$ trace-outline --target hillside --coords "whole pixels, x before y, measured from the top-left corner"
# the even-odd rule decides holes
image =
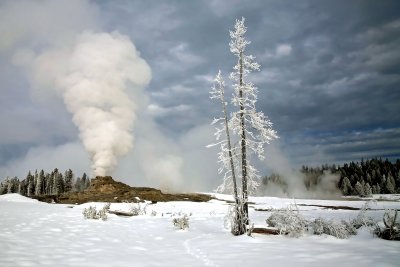
[[[162,202],[171,201],[182,201],[205,202],[210,200],[211,196],[203,194],[193,193],[178,193],[180,194],[165,193],[157,189],[146,187],[132,187],[121,182],[116,181],[110,176],[99,176],[90,180],[90,186],[81,192],[67,192],[57,196],[48,195],[42,196],[34,196],[34,198],[42,201],[69,204],[73,204],[77,203],[80,204],[88,202],[136,202],[145,200],[153,202],[164,201]]]

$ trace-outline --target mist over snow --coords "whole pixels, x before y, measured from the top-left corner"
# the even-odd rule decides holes
[[[284,191],[282,187],[273,183],[269,183],[260,193],[270,196],[308,198],[317,198],[321,199],[330,198],[336,198],[342,195],[342,194],[337,186],[340,178],[339,174],[334,174],[326,170],[320,178],[320,183],[310,189],[305,186],[305,175],[297,168],[293,168],[294,164],[290,162],[290,161],[281,149],[278,142],[275,142],[268,147],[269,153],[266,157],[265,164],[270,173],[278,174],[283,180],[287,186]]]
[[[245,17],[250,43],[248,50],[263,67],[249,78],[259,89],[257,108],[270,118],[281,140],[266,147],[266,160],[256,166],[262,176],[275,172],[285,177],[291,195],[318,195],[322,192],[337,193],[331,189],[337,178],[326,173],[326,183],[312,192],[306,192],[298,169],[303,165],[317,166],[326,163],[340,164],[353,160],[375,157],[394,159],[400,157],[400,114],[398,110],[400,103],[400,56],[400,30],[399,1],[388,0],[385,5],[371,1],[356,2],[304,1],[294,3],[281,1],[253,1],[233,4],[229,1],[113,1],[87,0],[77,1],[61,0],[21,1],[5,0],[0,2],[0,181],[7,176],[17,176],[23,180],[29,170],[73,169],[78,177],[85,171],[91,176],[108,174],[131,185],[158,187],[170,191],[190,190],[207,191],[215,189],[222,181],[217,171],[217,149],[207,149],[206,145],[214,142],[212,119],[220,114],[217,104],[209,100],[209,91],[218,68],[227,76],[236,62],[229,51],[229,34],[236,18]],[[232,95],[231,84],[227,83],[226,96]],[[270,188],[276,195],[280,191]]]

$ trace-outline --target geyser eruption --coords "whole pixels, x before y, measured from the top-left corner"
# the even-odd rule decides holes
[[[118,158],[128,153],[133,146],[133,135],[132,131],[135,118],[135,104],[129,94],[128,90],[140,90],[149,83],[151,75],[150,67],[142,58],[128,37],[115,33],[97,33],[85,32],[79,36],[68,58],[68,62],[62,74],[57,76],[56,83],[60,89],[67,109],[73,116],[73,121],[80,131],[80,137],[91,158],[93,174],[97,176],[104,176],[108,174],[116,167]]]

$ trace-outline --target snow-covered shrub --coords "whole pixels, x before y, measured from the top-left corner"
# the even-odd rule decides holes
[[[313,229],[313,233],[317,235],[327,234],[338,238],[343,239],[347,238],[351,235],[355,235],[356,231],[354,227],[349,223],[345,221],[338,222],[336,221],[327,221],[321,218],[316,218],[310,225]]]
[[[386,210],[383,216],[383,220],[384,228],[379,227],[378,224],[374,232],[378,237],[389,240],[396,240],[400,241],[400,219],[398,216],[398,211],[396,210]]]
[[[155,217],[153,216],[157,216],[157,212],[153,210],[152,209],[151,216]]]
[[[97,211],[95,207],[90,206],[89,208],[85,208],[82,213],[83,213],[85,219],[100,219],[104,221],[107,220],[107,209],[106,204],[101,210]]]
[[[398,211],[396,210],[388,210],[384,212],[383,221],[386,227],[391,228],[399,228],[400,226],[400,219],[398,216]]]
[[[110,201],[109,203],[106,203],[103,207],[103,209],[107,211],[110,210],[111,205]]]
[[[175,218],[172,220],[174,227],[178,229],[184,230],[188,228],[189,228],[189,218],[187,214],[185,214],[181,217]]]
[[[100,219],[104,221],[108,219],[107,214],[107,210],[103,208],[104,209],[102,209],[98,211],[98,215],[99,219]]]
[[[300,214],[296,205],[295,208],[289,207],[284,210],[280,210],[273,212],[269,218],[266,221],[269,226],[274,227],[278,229],[280,234],[284,234],[293,237],[298,237],[304,234],[308,223]]]
[[[342,220],[341,223],[344,224],[350,236],[351,235],[355,235],[357,234],[357,230],[356,229],[352,223],[345,220]]]
[[[357,229],[358,229],[363,226],[372,227],[376,226],[376,221],[371,217],[367,215],[367,210],[369,210],[371,201],[368,201],[363,205],[358,214],[351,222],[352,225]]]
[[[96,207],[94,207],[90,206],[89,208],[85,208],[82,213],[83,213],[85,219],[98,219],[96,218],[97,216],[97,212]]]
[[[134,204],[136,203],[132,203],[130,207],[130,212],[134,215],[132,216],[145,215],[146,213],[147,204],[144,204],[143,207],[140,203]]]

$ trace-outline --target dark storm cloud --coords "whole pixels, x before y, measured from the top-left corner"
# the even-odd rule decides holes
[[[152,93],[151,100],[158,109],[157,121],[169,135],[179,134],[218,115],[216,104],[209,101],[208,92],[213,76],[220,67],[227,77],[235,61],[229,51],[229,30],[233,28],[234,19],[243,16],[247,18],[248,38],[253,42],[248,48],[249,53],[255,55],[262,66],[261,72],[254,74],[253,80],[260,89],[258,105],[273,121],[281,136],[281,144],[295,151],[297,146],[308,152],[307,148],[319,145],[319,153],[326,154],[326,159],[333,161],[345,158],[359,157],[362,153],[350,145],[346,151],[332,148],[350,139],[354,142],[371,133],[382,142],[380,152],[371,140],[365,140],[362,152],[372,156],[396,154],[397,146],[390,146],[396,139],[388,140],[383,131],[375,129],[395,129],[400,123],[400,89],[400,52],[400,3],[396,1],[301,1],[234,1],[171,1],[152,4],[121,2],[117,6],[109,2],[106,6],[113,15],[110,24],[130,33],[152,66],[154,77],[149,89]],[[314,133],[308,138],[303,138],[303,144],[290,142],[298,136],[305,136],[305,133]],[[334,141],[323,137],[332,133],[338,137]],[[289,149],[285,149],[294,159],[297,155]],[[360,136],[352,136],[353,131],[362,131]],[[198,76],[207,77],[201,81]],[[399,138],[398,131],[393,132]],[[302,162],[297,157],[295,162]],[[369,148],[375,153],[369,153]]]
[[[96,23],[87,23],[92,29],[100,28],[107,31],[116,30],[129,36],[152,69],[152,81],[148,87],[149,105],[146,112],[154,116],[161,131],[176,140],[195,127],[207,124],[220,113],[218,104],[210,101],[208,93],[214,76],[220,68],[227,79],[235,60],[229,51],[229,32],[233,27],[235,19],[245,16],[248,29],[248,39],[252,41],[248,48],[248,53],[255,55],[263,68],[250,77],[260,90],[258,107],[270,117],[281,138],[279,142],[283,150],[296,165],[358,160],[362,157],[382,156],[395,157],[399,155],[400,93],[400,1],[394,1],[241,1],[138,1],[122,0],[118,1],[92,1],[91,9],[96,10]],[[0,159],[4,163],[14,143],[19,155],[25,151],[21,143],[26,144],[26,149],[36,144],[60,143],[73,140],[77,133],[70,121],[69,115],[63,110],[42,108],[37,102],[33,101],[22,76],[10,63],[11,59],[3,52],[0,59],[0,78],[3,96],[0,100],[1,121],[8,129],[2,131],[0,144],[5,148]]]

